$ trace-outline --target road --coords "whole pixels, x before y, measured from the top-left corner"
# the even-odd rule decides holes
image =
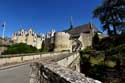
[[[33,61],[29,62],[28,62],[24,65],[19,66],[6,69],[0,70],[0,83],[29,83],[31,70],[30,69],[30,63]],[[68,54],[64,54],[62,55],[57,55],[53,57],[54,56],[49,57],[45,57],[41,59],[40,60],[41,61],[46,62],[54,61],[54,58],[56,62],[57,59],[57,61],[62,59],[63,58],[67,57],[68,56],[70,55]],[[39,60],[35,60],[32,62],[36,61],[40,61]]]
[[[3,70],[0,70],[0,83],[29,83],[30,69],[30,68],[29,64],[25,64],[25,65],[15,67]]]

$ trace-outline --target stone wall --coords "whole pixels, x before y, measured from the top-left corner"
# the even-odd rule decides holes
[[[74,53],[70,53],[69,55],[71,56],[67,56],[67,57],[62,59],[58,61],[56,61],[57,64],[61,66],[69,68],[75,71],[80,72],[80,57],[78,52]]]
[[[62,51],[66,50],[71,51],[72,47],[70,39],[70,35],[68,33],[62,32],[59,32],[55,33],[55,47],[54,51]]]
[[[85,33],[81,33],[79,39],[81,41],[82,45],[82,49],[86,48],[87,46],[91,46],[92,44],[92,35],[90,34]]]
[[[73,51],[72,47],[74,43],[74,39],[75,40],[79,41],[80,47],[79,49],[78,47],[78,51],[80,48],[83,49],[87,47],[92,45],[92,36],[94,36],[90,33],[80,33],[80,37],[79,38],[75,38],[71,39],[70,36],[70,34],[65,32],[56,32],[55,35],[55,47],[54,51],[59,51],[68,50],[72,52]]]
[[[52,58],[51,60],[48,61],[50,62],[46,61],[35,62],[31,64],[31,70],[32,68],[30,78],[30,83],[102,83],[98,81],[88,77],[85,77],[85,75],[80,73],[76,71],[74,71],[71,69],[69,69],[69,65],[75,62],[75,60],[79,59],[78,56],[79,58],[79,54],[77,53],[69,53],[67,57],[67,55],[64,55]],[[75,64],[74,64],[75,66],[77,65]],[[66,56],[64,57],[63,57],[62,56]],[[61,59],[60,57],[61,57],[62,57]]]
[[[1,39],[0,37],[0,56],[1,54],[1,53],[5,51],[6,50],[8,46],[12,45],[12,41],[11,43],[10,39]]]
[[[98,81],[88,77],[85,77],[85,75],[77,72],[75,71],[73,71],[67,68],[61,66],[56,63],[51,62],[46,64],[44,63],[32,63],[31,66],[32,70],[30,78],[30,83],[102,83]]]
[[[38,37],[36,40],[36,45],[37,49],[41,49],[42,47],[42,42],[43,42],[41,38]]]
[[[40,59],[45,57],[56,56],[56,55],[64,54],[68,52],[62,52],[60,53],[60,52],[55,52],[55,53],[44,53],[44,54],[23,54],[23,55],[20,54],[20,55],[2,55],[5,56],[5,58],[4,57],[3,58],[0,58],[0,66],[2,66],[7,64],[11,64],[11,63],[19,63],[19,62],[30,61],[30,60]],[[11,57],[11,56],[14,56],[14,57]],[[24,56],[24,55],[26,55]],[[10,57],[9,57],[10,56]]]
[[[1,54],[1,53],[5,51],[6,49],[7,51],[7,47],[3,46],[0,46],[0,56]]]
[[[78,57],[79,57],[79,53],[73,53],[71,54],[70,55],[70,56],[56,62],[58,63],[58,64],[62,66],[67,67]]]

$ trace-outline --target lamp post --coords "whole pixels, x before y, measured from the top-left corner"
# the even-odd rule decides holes
[[[5,36],[5,27],[6,23],[5,21],[2,25],[3,30],[2,35],[3,40]]]

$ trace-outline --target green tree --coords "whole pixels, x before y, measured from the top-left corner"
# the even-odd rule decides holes
[[[103,3],[94,10],[93,13],[94,18],[99,18],[100,21],[102,25],[104,30],[108,30],[108,34],[110,35],[115,34],[116,35],[117,34],[117,30],[123,28],[123,27],[125,23],[125,0],[103,0]],[[111,31],[111,27],[113,27],[113,31]]]
[[[37,48],[34,47],[30,45],[28,45],[24,43],[20,43],[18,44],[14,44],[9,47],[7,47],[9,48],[2,53],[3,54],[13,54],[26,53],[33,53],[38,51]]]
[[[92,39],[92,47],[97,49],[99,45],[99,38],[98,33],[95,33],[94,37]]]

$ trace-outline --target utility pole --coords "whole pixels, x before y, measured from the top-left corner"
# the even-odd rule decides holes
[[[70,20],[70,29],[74,28],[73,27],[73,20],[71,15]]]
[[[2,35],[3,40],[5,36],[5,27],[6,23],[5,21],[2,25],[3,30]]]

